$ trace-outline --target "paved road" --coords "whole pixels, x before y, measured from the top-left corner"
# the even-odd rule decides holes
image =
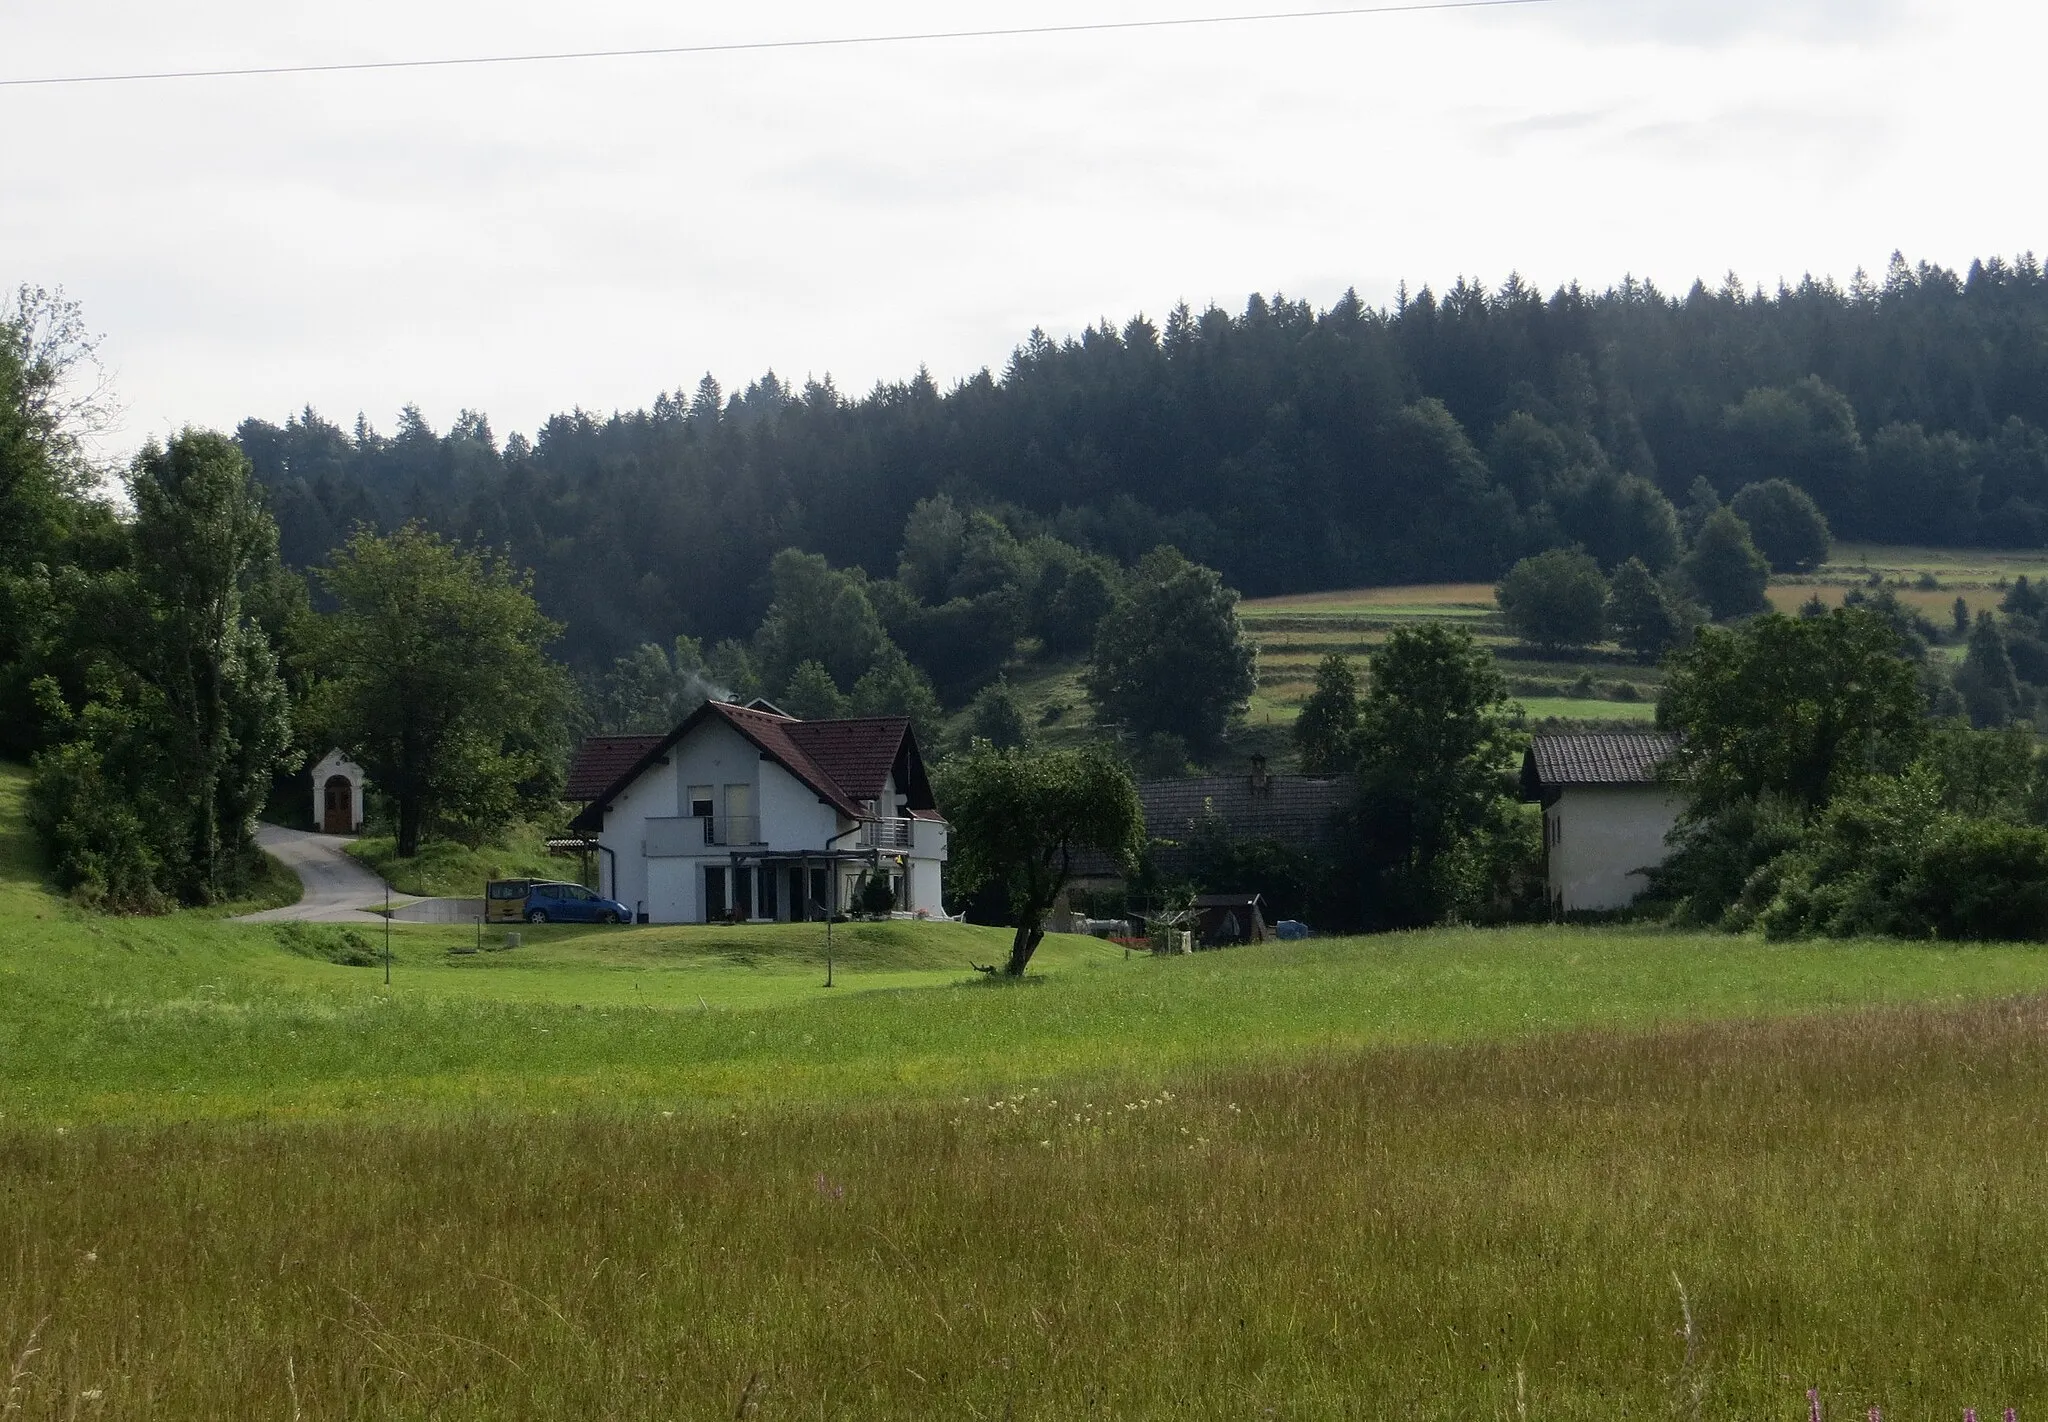
[[[381,917],[365,910],[385,903],[385,882],[344,852],[347,838],[290,830],[265,823],[258,826],[256,840],[260,846],[298,874],[305,891],[300,903],[247,916],[233,921],[255,923],[287,921],[381,923]],[[393,894],[392,904],[411,902],[408,897]]]

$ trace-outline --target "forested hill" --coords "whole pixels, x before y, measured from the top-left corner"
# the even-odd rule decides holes
[[[359,519],[385,528],[409,518],[505,546],[536,571],[543,606],[570,624],[568,656],[596,666],[646,640],[746,635],[765,609],[770,555],[791,545],[892,577],[911,506],[933,493],[997,513],[1020,535],[1045,533],[1125,560],[1170,541],[1250,595],[1375,583],[1494,578],[1522,553],[1577,542],[1611,563],[1634,553],[1668,563],[1672,504],[1687,505],[1704,477],[1722,497],[1756,479],[1785,476],[1809,490],[1841,536],[1914,543],[2039,544],[2048,537],[2048,279],[2032,256],[1975,263],[1966,275],[1896,259],[1882,283],[1809,281],[1772,293],[1699,285],[1677,298],[1634,280],[1597,295],[1570,286],[1547,297],[1520,282],[1421,293],[1378,311],[1349,296],[1328,310],[1254,296],[1243,312],[1174,310],[1161,328],[1142,318],[1056,343],[1035,332],[1005,368],[941,392],[926,375],[849,400],[826,383],[793,388],[768,375],[728,399],[713,380],[606,419],[576,410],[500,447],[477,414],[439,435],[409,411],[394,435],[334,426],[309,411],[281,426],[249,419],[238,435],[272,497],[289,562],[316,565]]]

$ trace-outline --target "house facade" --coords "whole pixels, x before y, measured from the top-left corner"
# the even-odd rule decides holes
[[[715,701],[706,703],[666,737],[652,738],[595,794],[570,827],[598,841],[600,891],[633,907],[638,917],[653,923],[810,920],[850,908],[862,882],[878,873],[890,879],[899,909],[932,916],[943,915],[943,869],[948,853],[948,828],[938,813],[919,748],[907,719],[898,716],[803,722],[761,702],[746,707]],[[607,747],[624,763],[623,747]]]
[[[1563,912],[1612,910],[1626,907],[1649,886],[1644,870],[1663,864],[1669,852],[1666,840],[1686,805],[1686,796],[1663,769],[1676,746],[1673,737],[1657,734],[1537,736],[1524,757],[1523,794],[1543,806],[1547,881],[1552,906]]]

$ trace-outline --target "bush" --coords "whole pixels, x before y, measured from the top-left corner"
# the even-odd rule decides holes
[[[884,917],[892,913],[896,906],[896,897],[889,877],[886,873],[872,872],[862,881],[855,901],[860,912],[871,917]]]
[[[1785,800],[1769,798],[1737,800],[1716,815],[1682,822],[1674,835],[1674,850],[1665,863],[1649,872],[1651,899],[1671,904],[1674,920],[1683,925],[1743,931],[1752,925],[1757,911],[1775,894],[1776,880],[1767,872],[1784,855],[1802,847],[1805,831],[1797,807]]]
[[[1926,844],[1911,875],[1900,886],[1900,919],[1942,938],[2048,941],[2048,831],[1994,820],[1960,820],[1947,825]]]

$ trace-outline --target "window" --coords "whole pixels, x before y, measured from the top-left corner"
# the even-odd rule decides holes
[[[704,871],[704,891],[705,917],[708,922],[726,919],[728,911],[726,870],[722,867],[707,866]]]
[[[810,873],[810,885],[809,896],[811,901],[816,907],[814,911],[828,915],[833,906],[829,896],[830,878],[829,871],[823,868],[813,868]]]
[[[690,817],[712,817],[715,813],[713,787],[708,785],[689,786],[686,796],[687,812]]]
[[[755,872],[750,868],[740,867],[733,870],[733,906],[738,915],[745,918],[755,917],[753,901]]]
[[[765,919],[774,919],[778,917],[777,892],[779,874],[771,868],[763,868],[758,875],[758,917]]]

